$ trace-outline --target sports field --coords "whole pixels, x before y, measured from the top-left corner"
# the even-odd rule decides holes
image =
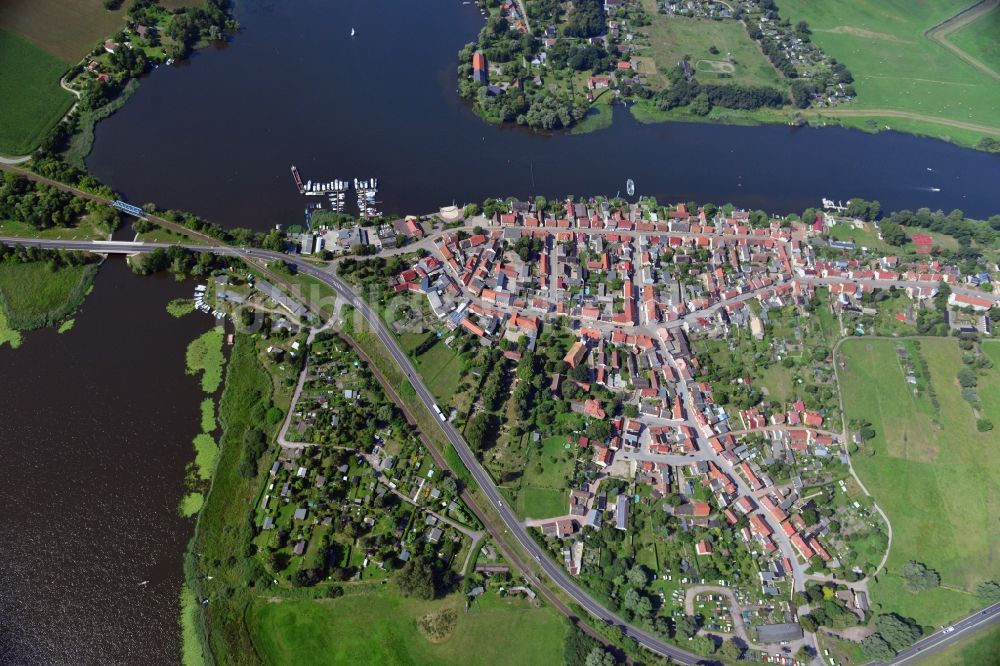
[[[690,56],[691,66],[696,69],[699,80],[708,83],[719,81],[739,83],[747,85],[772,86],[785,91],[787,85],[746,32],[742,24],[735,21],[718,21],[657,14],[656,0],[642,0],[652,24],[641,29],[649,36],[650,46],[640,49],[640,54],[653,57],[658,75],[653,81],[665,85],[664,74],[686,55]],[[719,53],[708,52],[713,45]]]
[[[0,28],[0,119],[0,154],[19,155],[30,152],[71,106],[75,97],[60,88],[59,81],[66,69],[65,64],[29,41],[7,30]]]
[[[996,517],[1000,511],[1000,448],[996,432],[978,433],[972,407],[962,398],[955,374],[962,364],[957,340],[944,338],[921,338],[918,351],[912,342],[867,339],[847,340],[840,348],[847,367],[839,372],[847,418],[871,421],[877,434],[852,460],[856,471],[883,510],[888,514],[894,532],[887,568],[870,587],[876,610],[892,611],[915,618],[923,625],[941,625],[984,604],[971,592],[980,581],[1000,579],[1000,534],[996,529]],[[897,572],[911,558],[939,571],[943,586],[915,594],[906,591]],[[926,390],[915,396],[895,349],[905,344],[921,376],[918,354],[926,361],[930,384],[939,402],[936,406]],[[995,367],[979,378],[981,394],[1000,379],[1000,367]],[[999,402],[983,401],[984,415],[1000,424]],[[918,385],[925,386],[926,378],[919,376]]]
[[[341,597],[336,600],[302,600],[274,602],[257,602],[249,611],[248,624],[257,650],[266,664],[296,664],[301,666],[347,664],[352,666],[392,664],[422,665],[527,664],[561,664],[567,623],[550,608],[534,608],[522,599],[501,599],[490,592],[466,613],[463,599],[457,596],[429,602],[400,598],[387,592]],[[458,620],[449,636],[438,642],[429,641],[417,627],[418,619],[444,608],[455,608]]]
[[[831,56],[844,63],[854,75],[858,99],[849,105],[823,114],[843,118],[844,122],[862,126],[868,123],[922,132],[968,142],[978,136],[1000,136],[1000,82],[988,73],[926,33],[969,5],[966,0],[848,0],[836,3],[807,0],[778,0],[780,14],[794,23],[805,19],[813,30],[813,41]],[[905,120],[879,115],[880,111],[911,114]],[[961,30],[983,30],[976,22]],[[979,43],[978,35],[969,41]]]

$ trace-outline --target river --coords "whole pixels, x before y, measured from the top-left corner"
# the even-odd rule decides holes
[[[184,375],[186,343],[210,327],[210,318],[194,314],[178,320],[165,313],[169,299],[190,294],[191,285],[165,277],[135,277],[121,259],[111,259],[101,268],[93,291],[76,317],[75,328],[62,335],[51,329],[28,332],[20,349],[0,348],[4,381],[0,383],[0,501],[5,515],[0,524],[0,664],[52,666],[91,664],[166,664],[179,662],[179,591],[183,579],[182,557],[193,530],[193,520],[178,517],[177,507],[184,490],[184,467],[194,456],[191,440],[198,433],[200,392],[196,378]]]
[[[618,107],[612,128],[585,135],[540,135],[515,127],[497,127],[481,122],[456,95],[456,53],[479,29],[482,19],[476,7],[451,0],[418,3],[401,0],[237,0],[236,15],[244,30],[224,48],[202,50],[187,64],[155,70],[123,109],[97,127],[95,148],[87,162],[91,171],[132,200],[192,211],[224,225],[260,228],[301,222],[306,199],[296,192],[288,167],[297,165],[305,179],[324,180],[379,177],[383,210],[394,213],[423,213],[453,202],[481,201],[488,196],[616,195],[633,177],[638,195],[651,194],[663,201],[728,202],[775,212],[800,212],[826,198],[858,196],[880,200],[886,210],[926,206],[984,216],[1000,212],[1000,157],[962,148],[944,142],[892,132],[872,134],[838,128],[796,128],[780,125],[750,127],[684,123],[642,124]]]

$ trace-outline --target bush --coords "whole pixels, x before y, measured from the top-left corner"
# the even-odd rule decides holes
[[[938,573],[921,563],[911,560],[902,567],[900,574],[903,579],[905,588],[914,593],[924,590],[932,588],[940,585],[940,577]]]
[[[979,418],[977,421],[977,430],[980,432],[987,432],[992,430],[994,426],[991,420],[984,418]]]

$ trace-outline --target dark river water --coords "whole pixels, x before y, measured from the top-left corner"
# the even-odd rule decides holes
[[[104,265],[72,331],[61,335],[51,329],[29,332],[20,349],[0,348],[0,458],[0,503],[4,510],[0,526],[0,663],[17,665],[166,664],[179,662],[178,597],[182,580],[182,555],[193,530],[193,521],[180,518],[176,510],[183,491],[184,467],[193,457],[192,439],[198,433],[200,392],[195,378],[184,375],[186,343],[211,326],[209,317],[190,315],[178,321],[165,312],[167,300],[190,293],[190,285],[169,278],[135,277],[120,258]]]
[[[237,0],[236,16],[245,29],[225,48],[203,51],[182,67],[161,67],[146,80],[124,109],[99,125],[88,168],[136,203],[154,201],[163,206],[189,210],[225,225],[259,228],[300,222],[306,199],[295,191],[288,167],[297,164],[304,178],[318,181],[378,177],[384,211],[421,214],[453,202],[480,201],[489,196],[617,194],[631,176],[639,194],[652,194],[664,201],[709,201],[797,213],[827,197],[844,199],[853,196],[879,199],[887,210],[925,206],[983,216],[1000,212],[1000,157],[894,132],[875,135],[837,128],[744,127],[680,123],[643,125],[619,107],[612,128],[582,136],[543,136],[513,127],[500,128],[482,123],[456,96],[456,52],[476,35],[482,20],[476,7],[453,0],[284,0]]]

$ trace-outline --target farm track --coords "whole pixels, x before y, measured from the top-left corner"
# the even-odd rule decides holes
[[[991,126],[910,112],[888,109],[825,109],[815,117],[827,116],[832,117],[885,117],[902,118],[943,125],[993,135],[1000,136],[1000,127]]]

